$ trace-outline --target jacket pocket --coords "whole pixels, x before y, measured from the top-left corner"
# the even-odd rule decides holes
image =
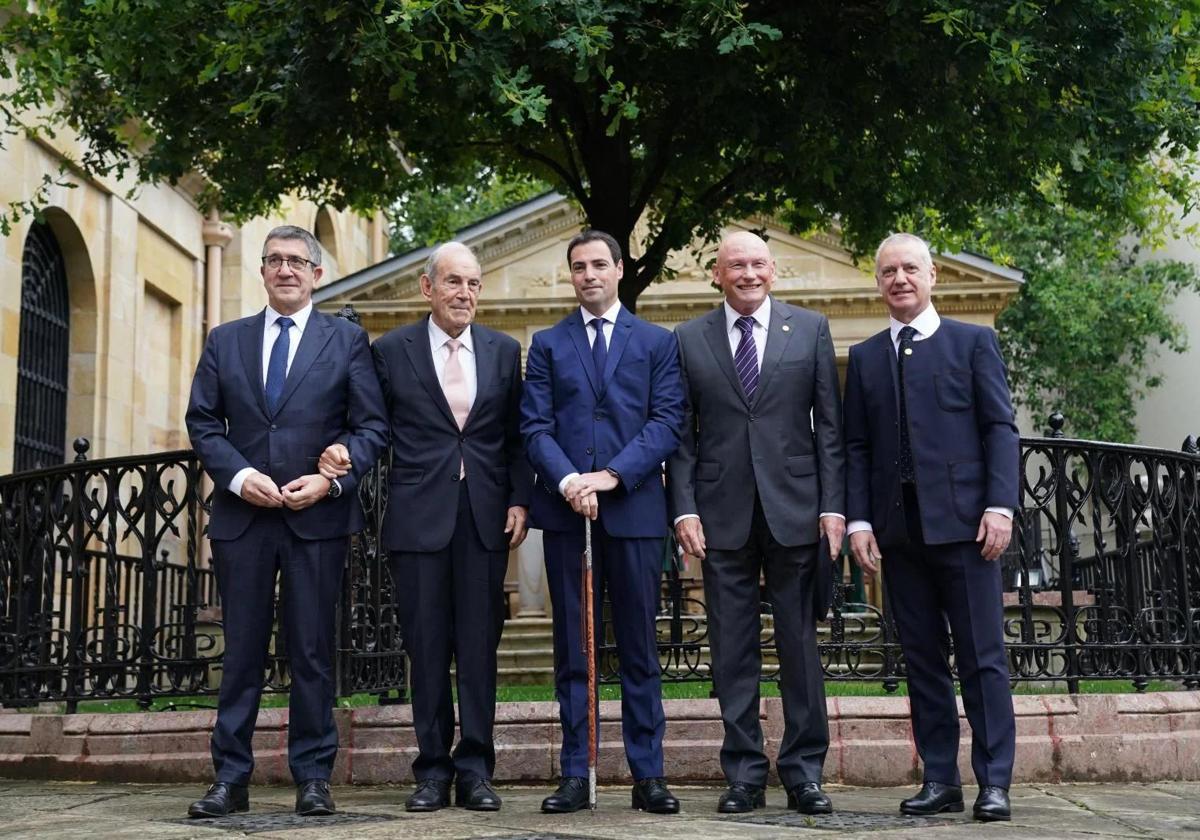
[[[950,489],[952,504],[958,517],[965,522],[974,523],[981,517],[984,507],[983,501],[986,487],[986,468],[984,462],[978,461],[952,463],[948,464],[950,483]]]
[[[701,481],[714,481],[718,480],[720,473],[720,464],[716,462],[709,462],[701,461],[696,464],[695,473],[696,480]]]
[[[390,484],[412,484],[419,483],[424,476],[425,470],[417,468],[394,467],[390,470],[389,477]]]
[[[972,374],[968,371],[952,371],[935,375],[935,391],[938,404],[944,411],[963,411],[971,408],[973,401]]]
[[[814,474],[816,471],[816,458],[812,455],[804,456],[789,456],[787,459],[786,467],[789,474],[797,477]]]

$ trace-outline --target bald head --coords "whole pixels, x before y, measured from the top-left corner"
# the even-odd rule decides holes
[[[747,231],[736,231],[725,236],[720,243],[714,268],[714,280],[721,288],[729,305],[741,315],[750,315],[757,311],[769,294],[775,278],[775,262],[765,241],[754,233]]]

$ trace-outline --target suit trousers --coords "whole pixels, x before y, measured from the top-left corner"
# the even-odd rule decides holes
[[[663,776],[662,742],[666,727],[661,695],[661,667],[657,651],[656,620],[659,605],[663,538],[617,538],[608,536],[603,527],[602,519],[592,527],[594,615],[599,619],[603,590],[608,587],[622,690],[622,730],[627,760],[634,780]],[[582,590],[584,536],[582,528],[576,533],[544,531],[543,540],[553,615],[556,689],[563,735],[560,760],[562,777],[587,776],[587,657],[583,648]]]
[[[720,706],[725,735],[719,759],[727,781],[765,786],[769,769],[760,721],[761,635],[759,576],[764,573],[774,620],[774,635],[780,666],[780,684],[785,726],[776,763],[781,781],[788,790],[804,782],[820,782],[829,740],[823,672],[818,655],[813,604],[817,573],[818,545],[791,547],[780,545],[772,535],[756,494],[749,539],[743,547],[734,551],[709,549],[702,563],[714,687]]]
[[[507,566],[507,552],[488,551],[481,542],[470,506],[469,477],[459,483],[456,524],[450,543],[438,552],[391,552],[390,565],[405,648],[411,663],[412,713],[419,751],[412,768],[416,780],[458,781],[464,785],[492,777],[495,763],[493,734],[496,700],[497,650],[506,614],[503,584]],[[454,750],[455,719],[450,672],[452,658],[454,662],[461,736]]]
[[[289,767],[295,782],[330,778],[338,746],[338,736],[332,713],[335,696],[335,618],[349,539],[307,540],[297,537],[285,523],[282,511],[264,509],[238,539],[212,541],[215,571],[222,604],[225,648],[217,720],[210,743],[217,781],[246,785],[253,770],[252,738],[257,717],[273,627],[276,579],[279,574],[281,640],[286,644],[291,682],[289,699],[288,744]]]
[[[924,765],[924,781],[960,785],[958,758],[960,728],[953,681],[949,665],[950,643],[946,633],[949,624],[965,713],[972,729],[971,764],[978,784],[1009,788],[1015,752],[1015,725],[1003,631],[1002,589],[999,562],[983,560],[978,542],[925,545],[915,487],[906,483],[902,489],[908,540],[900,545],[881,546],[889,611],[895,620],[905,660],[915,742]]]

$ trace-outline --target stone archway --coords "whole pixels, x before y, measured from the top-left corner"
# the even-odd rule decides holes
[[[313,227],[313,232],[326,256],[334,263],[338,262],[339,252],[339,245],[333,215],[327,207],[320,207],[316,214]]]

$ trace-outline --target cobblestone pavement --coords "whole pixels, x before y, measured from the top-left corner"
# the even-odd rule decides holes
[[[897,803],[915,788],[876,789],[827,786],[836,810],[831,817],[803,817],[785,809],[785,794],[779,787],[768,790],[768,807],[745,817],[716,815],[717,788],[675,787],[683,812],[676,816],[655,816],[631,810],[628,787],[602,788],[597,811],[563,816],[542,815],[538,804],[549,788],[500,787],[505,804],[499,813],[483,814],[452,808],[430,814],[407,814],[402,805],[411,788],[392,786],[340,786],[333,789],[340,812],[335,816],[303,819],[293,814],[294,792],[290,787],[252,787],[250,813],[220,820],[187,820],[186,806],[203,792],[202,786],[18,781],[0,780],[0,837],[10,840],[21,838],[136,838],[296,838],[418,838],[432,840],[467,838],[589,840],[593,838],[634,838],[638,840],[765,840],[769,838],[865,837],[882,831],[881,840],[979,838],[1178,838],[1200,840],[1200,783],[1020,785],[1011,790],[1014,813],[1012,823],[977,824],[968,817],[975,789],[964,788],[968,813],[926,820],[899,816]]]

